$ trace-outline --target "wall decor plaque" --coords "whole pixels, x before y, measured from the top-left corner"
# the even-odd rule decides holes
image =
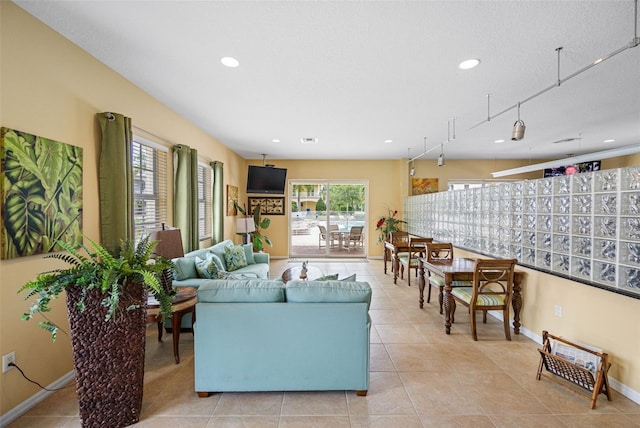
[[[263,215],[285,215],[285,197],[248,197],[249,212],[253,212],[256,206],[260,205],[261,207],[260,213]]]

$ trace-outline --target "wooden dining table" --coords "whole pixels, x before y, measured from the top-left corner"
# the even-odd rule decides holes
[[[425,276],[425,271],[444,277],[444,290],[440,289],[440,293],[444,292],[443,299],[445,315],[445,328],[446,334],[450,334],[450,330],[453,319],[453,307],[450,303],[452,298],[451,293],[453,281],[459,281],[472,280],[475,266],[476,258],[455,258],[449,261],[427,261],[426,256],[419,259],[419,305],[422,309],[424,300],[424,291],[427,279]],[[513,326],[515,334],[519,334],[520,328],[520,312],[522,305],[521,287],[524,274],[522,271],[515,271],[512,298],[512,304],[514,315]]]

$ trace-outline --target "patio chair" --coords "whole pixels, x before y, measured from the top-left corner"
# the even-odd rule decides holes
[[[353,244],[353,250],[357,249],[357,247],[363,248],[363,232],[364,226],[351,226],[346,242],[346,249],[350,252],[352,242]]]
[[[334,238],[332,234],[327,233],[327,231],[326,227],[322,225],[318,225],[320,232],[318,236],[319,242],[319,248],[323,247],[322,246],[323,240],[324,242],[325,247],[328,239],[329,240],[330,246],[334,248]]]

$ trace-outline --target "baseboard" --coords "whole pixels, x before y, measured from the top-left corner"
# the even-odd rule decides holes
[[[55,391],[41,390],[4,414],[0,416],[0,427],[5,427],[14,421],[54,393]],[[47,386],[47,389],[55,389],[62,388],[75,379],[75,371],[71,371]]]
[[[635,390],[615,379],[609,376],[609,381],[610,387],[618,392],[622,395],[640,405],[640,392]],[[537,334],[526,328],[520,326],[520,334],[534,341],[542,346],[543,341],[542,336]],[[502,312],[489,311],[489,314],[495,318],[503,321]]]

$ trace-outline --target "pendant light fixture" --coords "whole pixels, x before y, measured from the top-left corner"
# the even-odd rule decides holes
[[[517,105],[518,115],[518,119],[514,124],[511,140],[514,141],[518,141],[523,139],[524,138],[525,128],[525,124],[520,118],[520,103],[519,101]]]
[[[443,145],[445,143],[441,143],[441,154],[439,155],[437,163],[439,167],[444,166],[445,164],[445,160],[444,156]]]

